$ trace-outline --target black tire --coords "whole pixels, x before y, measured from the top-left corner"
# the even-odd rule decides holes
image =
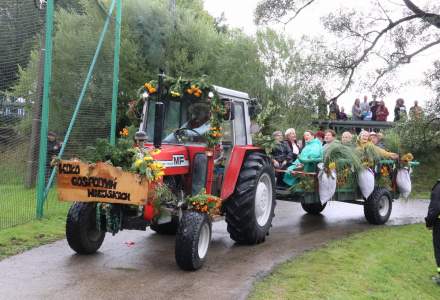
[[[211,223],[207,214],[193,211],[184,211],[180,222],[176,236],[175,251],[175,257],[177,265],[184,270],[193,271],[201,268],[205,261],[207,256],[207,252],[209,247],[209,243],[211,239]],[[199,243],[204,244],[207,248],[201,253],[199,253]],[[205,236],[209,233],[209,237]]]
[[[276,203],[275,198],[275,174],[270,160],[265,154],[254,152],[247,156],[241,168],[239,176],[233,196],[225,204],[225,219],[227,223],[227,228],[231,238],[238,243],[251,245],[260,243],[265,241],[265,237],[269,234],[270,229],[274,215],[274,211]],[[266,211],[260,225],[256,213],[256,201],[257,187],[263,180],[270,183],[269,191],[270,207]],[[263,221],[267,218],[267,221]]]
[[[178,229],[179,223],[178,217],[174,217],[173,215],[171,222],[163,224],[152,224],[151,223],[150,228],[158,234],[165,235],[175,235]]]
[[[373,192],[368,199],[364,202],[364,213],[365,217],[369,223],[377,225],[381,225],[387,222],[390,216],[392,209],[392,197],[390,192],[385,188],[375,188]]]
[[[304,210],[305,211],[309,214],[314,215],[318,215],[323,211],[327,204],[326,202],[323,206],[320,202],[312,203],[302,203],[301,201],[301,205]]]
[[[96,252],[102,244],[105,237],[105,231],[99,231],[96,227],[96,203],[74,203],[69,210],[66,223],[66,236],[69,246],[76,252],[80,254],[91,254]]]

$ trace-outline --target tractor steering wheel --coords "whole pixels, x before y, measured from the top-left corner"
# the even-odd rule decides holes
[[[202,135],[200,133],[193,129],[184,127],[185,128],[179,128],[173,132],[173,134],[175,138],[178,142],[182,142],[184,137],[187,135],[185,133],[186,131],[187,130],[191,131],[195,133],[197,137],[201,137]]]

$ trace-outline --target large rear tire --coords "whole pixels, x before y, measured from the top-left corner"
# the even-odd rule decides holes
[[[257,244],[265,241],[265,237],[269,234],[270,229],[274,215],[274,209],[276,204],[274,191],[275,183],[275,174],[270,159],[262,153],[255,152],[248,155],[241,168],[239,176],[233,196],[225,204],[225,217],[227,224],[227,229],[232,239],[240,244]]]
[[[183,270],[193,271],[202,267],[206,259],[211,237],[211,223],[207,214],[194,211],[184,211],[176,234],[175,253],[176,264]]]
[[[105,231],[101,231],[96,228],[96,203],[78,203],[73,204],[69,210],[67,217],[66,228],[66,236],[69,246],[76,252],[80,254],[91,254],[96,252],[102,244],[105,237]]]
[[[309,214],[314,215],[318,215],[323,211],[327,204],[326,202],[323,206],[320,202],[315,202],[317,203],[301,203],[302,208]]]
[[[375,188],[373,192],[368,199],[364,202],[364,214],[366,218],[369,223],[377,225],[381,225],[387,222],[391,214],[392,208],[392,197],[390,193],[387,189],[383,188]]]

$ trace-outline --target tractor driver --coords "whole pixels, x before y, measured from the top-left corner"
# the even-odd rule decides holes
[[[182,126],[184,128],[188,128],[196,131],[201,135],[205,134],[208,130],[209,129],[210,107],[208,104],[202,103],[195,103],[189,107],[189,111],[191,114],[191,118],[187,123]]]
[[[208,103],[194,103],[188,108],[191,118],[178,129],[169,135],[163,140],[166,142],[176,142],[176,135],[188,137],[190,137],[193,142],[200,142],[204,141],[204,136],[208,131],[210,127],[209,121],[210,119],[210,107]]]

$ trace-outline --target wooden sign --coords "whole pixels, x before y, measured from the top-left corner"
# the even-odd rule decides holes
[[[61,160],[58,166],[57,188],[60,201],[91,202],[117,203],[131,205],[144,205],[147,201],[149,185],[145,180],[141,182],[140,178],[138,175],[127,172],[105,163],[101,162],[94,164],[89,164],[76,160]]]

